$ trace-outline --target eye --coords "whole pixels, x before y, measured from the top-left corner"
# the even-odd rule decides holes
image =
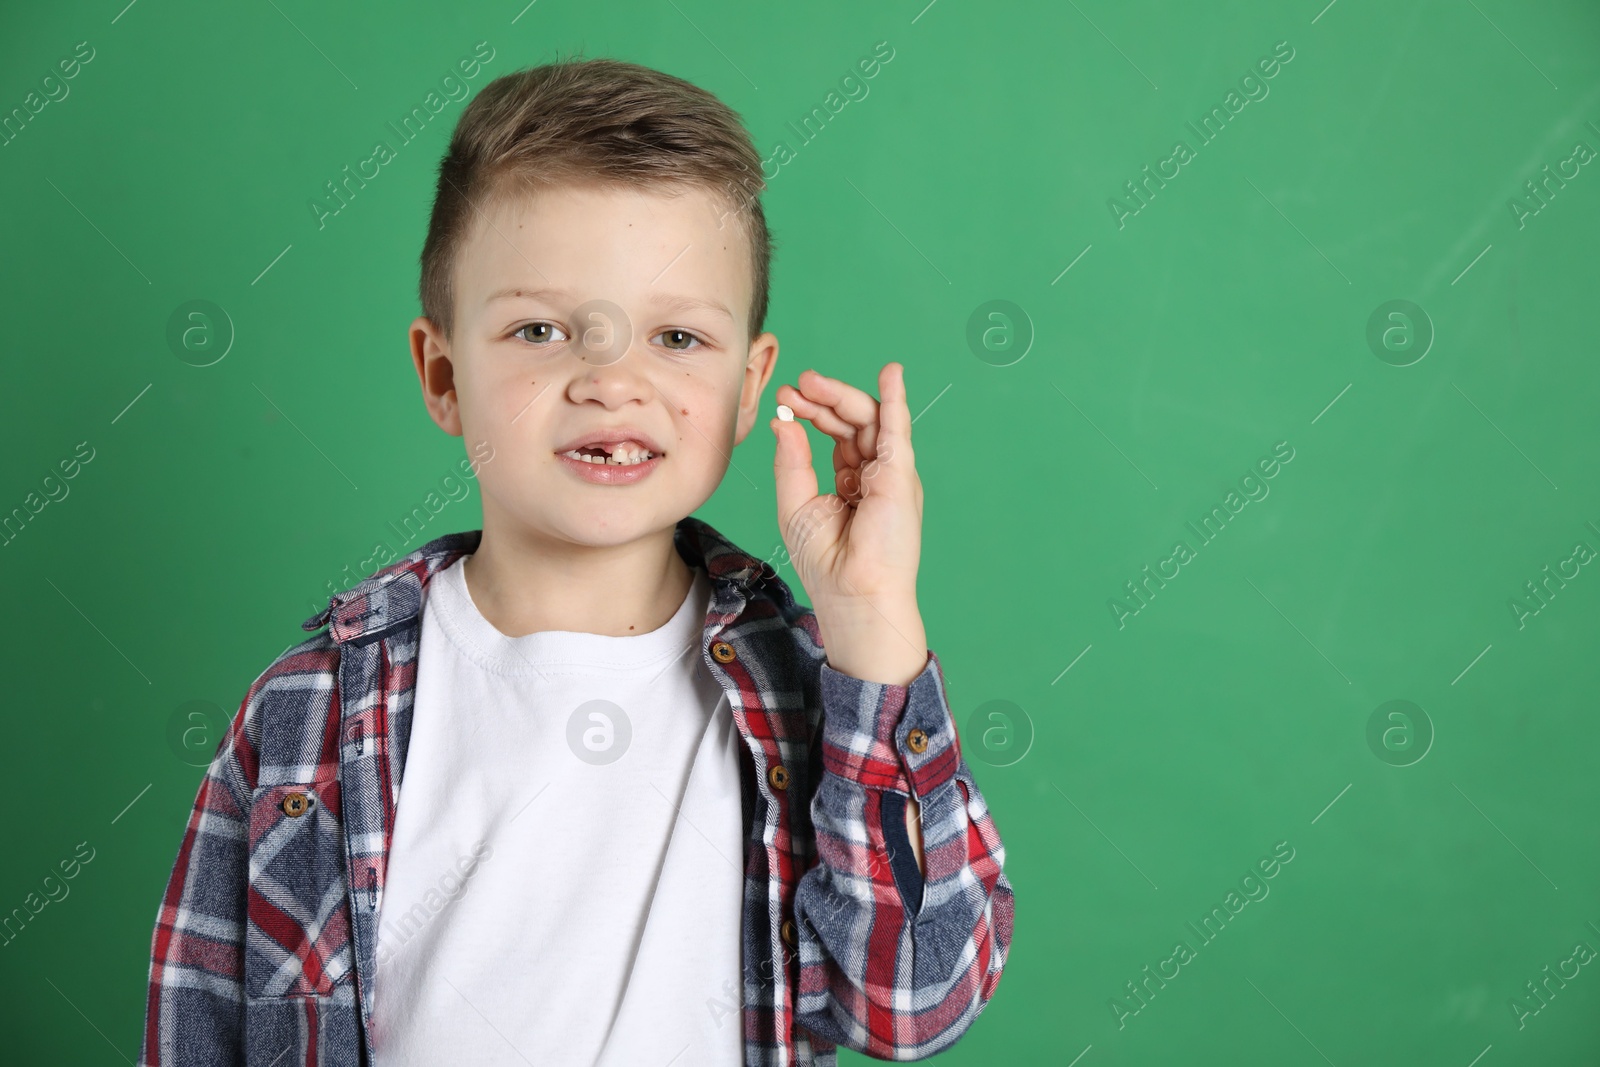
[[[545,321],[535,321],[527,324],[517,330],[513,335],[535,345],[542,346],[550,344],[556,341],[568,339],[565,333],[555,324]]]
[[[656,336],[665,339],[663,343],[666,348],[676,351],[691,351],[694,347],[704,344],[699,338],[690,332],[679,329],[666,329]]]

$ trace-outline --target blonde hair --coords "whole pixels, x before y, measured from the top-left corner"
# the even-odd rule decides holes
[[[753,274],[749,335],[754,338],[765,326],[773,245],[758,196],[764,188],[760,159],[738,115],[712,94],[684,80],[644,66],[608,58],[564,60],[508,74],[488,83],[461,114],[442,160],[425,244],[421,255],[420,298],[424,314],[449,337],[453,324],[453,266],[475,215],[496,198],[512,192],[560,184],[586,184],[660,188],[691,187],[706,189],[721,198],[748,238]]]

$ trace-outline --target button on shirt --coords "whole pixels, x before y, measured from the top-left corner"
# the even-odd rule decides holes
[[[742,842],[737,730],[724,691],[705,667],[701,647],[711,586],[701,570],[673,619],[655,631],[623,638],[555,630],[508,638],[480,614],[467,591],[462,557],[435,577],[423,612],[410,749],[398,798],[389,872],[380,907],[373,1027],[378,1067],[419,1067],[443,1063],[627,1065],[668,1062],[731,1067],[744,1059],[740,1007]]]

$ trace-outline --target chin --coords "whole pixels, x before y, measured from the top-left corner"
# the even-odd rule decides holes
[[[561,514],[554,524],[559,533],[572,542],[595,547],[608,547],[625,544],[675,526],[677,519],[659,508],[630,501],[601,507],[574,507]]]

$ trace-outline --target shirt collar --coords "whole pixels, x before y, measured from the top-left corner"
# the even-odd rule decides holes
[[[434,575],[480,545],[482,530],[449,533],[425,543],[406,556],[378,570],[349,589],[331,596],[327,607],[300,623],[304,631],[315,631],[327,624],[335,643],[362,645],[409,625],[421,613],[425,587]],[[689,515],[678,522],[673,539],[678,553],[690,566],[704,569],[714,584],[713,613],[736,614],[753,586],[759,584],[768,568],[766,563],[740,550],[706,522]]]

